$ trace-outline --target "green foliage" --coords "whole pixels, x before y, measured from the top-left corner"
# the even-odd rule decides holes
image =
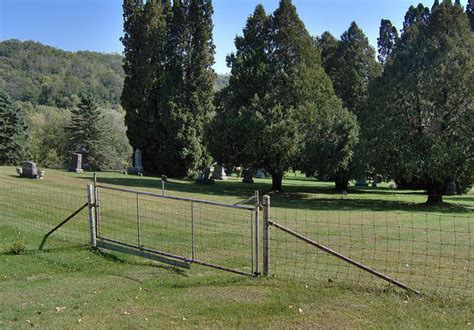
[[[343,33],[339,42],[326,31],[318,40],[318,44],[321,50],[323,67],[331,79],[336,93],[341,99],[344,105],[351,113],[355,114],[362,133],[360,139],[358,130],[350,116],[339,113],[340,118],[344,118],[348,121],[343,126],[333,121],[329,120],[327,124],[332,123],[336,126],[328,130],[327,134],[330,135],[340,130],[344,126],[345,130],[333,146],[329,146],[329,150],[334,150],[334,145],[339,145],[337,149],[341,154],[333,153],[338,155],[339,163],[332,164],[333,169],[339,169],[325,174],[335,179],[337,190],[348,190],[348,180],[360,175],[364,176],[368,169],[365,152],[364,129],[366,122],[366,117],[370,116],[366,108],[369,82],[380,74],[380,66],[375,59],[375,50],[370,46],[366,36],[356,23],[352,22],[348,30]],[[342,141],[346,143],[338,144]]]
[[[353,158],[354,150],[359,140],[359,127],[355,115],[341,107],[337,107],[324,114],[319,114],[318,119],[306,138],[305,148],[303,151],[303,164],[300,165],[305,173],[323,180],[334,179],[342,173],[346,172],[350,165]]]
[[[27,114],[27,118],[29,130],[29,142],[31,146],[32,158],[35,162],[42,166],[49,168],[56,168],[63,167],[69,153],[67,142],[67,137],[65,129],[69,125],[71,112],[66,110],[48,106],[34,106],[25,104],[25,108],[29,108]]]
[[[208,161],[202,139],[205,125],[213,108],[214,73],[212,69],[214,49],[212,41],[212,6],[210,1],[174,1],[172,8],[168,2],[149,1],[145,4],[135,1],[124,1],[124,28],[125,34],[122,39],[125,49],[125,83],[122,95],[122,104],[126,111],[127,134],[133,147],[143,150],[143,162],[147,171],[174,176],[184,176]]]
[[[123,153],[130,151],[126,147],[122,145],[123,141],[117,140],[117,136],[112,133],[110,122],[104,121],[104,113],[90,96],[81,97],[81,101],[78,107],[73,109],[72,113],[70,126],[66,128],[68,140],[68,150],[71,152],[77,151],[83,148],[87,151],[87,159],[92,170],[104,170],[114,168],[120,168],[123,158]]]
[[[466,13],[468,17],[470,25],[471,31],[472,32],[474,32],[474,2],[471,0],[469,0],[467,5],[466,6]]]
[[[330,81],[322,68],[318,51],[312,38],[299,18],[291,1],[283,0],[272,16],[266,14],[263,6],[259,5],[249,18],[241,36],[235,38],[236,53],[230,55],[227,60],[231,71],[229,85],[218,95],[216,114],[210,129],[209,147],[213,155],[219,162],[232,166],[251,166],[257,168],[263,168],[273,176],[273,190],[281,190],[281,179],[284,172],[296,165],[303,149],[305,138],[317,123],[317,116],[341,106],[333,92]],[[219,137],[213,139],[214,134]]]
[[[28,141],[28,133],[25,115],[20,107],[5,93],[0,90],[0,165],[16,165],[21,162],[27,160],[30,156]]]
[[[470,32],[468,20],[461,7],[444,0],[439,6],[434,7],[431,15],[427,15],[425,10],[417,10],[421,15],[414,15],[415,10],[411,7],[407,14],[409,24],[405,24],[400,44],[393,54],[393,61],[387,63],[383,75],[374,85],[371,92],[372,112],[373,116],[371,148],[374,152],[373,159],[380,172],[400,180],[415,181],[431,195],[430,202],[440,202],[445,183],[451,180],[461,182],[463,187],[473,182],[474,164],[474,141],[471,136],[474,128],[473,94],[474,86],[473,37]]]
[[[391,21],[386,19],[382,19],[379,30],[379,38],[377,39],[378,49],[378,54],[379,52],[378,58],[380,63],[384,64],[389,61],[399,39],[397,28],[393,25]]]
[[[24,238],[17,238],[12,244],[9,248],[8,253],[14,255],[19,255],[24,254],[24,253],[26,250],[26,246]]]
[[[79,101],[79,94],[84,93],[90,94],[99,101],[101,105],[111,105],[116,106],[119,102],[124,76],[121,66],[122,62],[122,56],[117,54],[103,54],[89,51],[69,52],[47,46],[31,41],[6,40],[0,43],[0,88],[8,92],[14,100],[29,102],[35,105],[45,105],[66,108],[77,105]]]

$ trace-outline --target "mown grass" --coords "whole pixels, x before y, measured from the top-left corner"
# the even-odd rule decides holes
[[[291,281],[292,277],[250,278],[193,265],[189,272],[140,258],[104,251],[93,252],[88,249],[87,212],[83,213],[50,239],[42,252],[36,251],[43,235],[72,211],[72,206],[80,206],[85,197],[85,184],[91,180],[91,173],[79,174],[48,170],[44,181],[15,178],[13,167],[0,167],[0,328],[42,327],[63,328],[98,327],[102,328],[211,327],[378,327],[394,328],[445,327],[453,328],[468,327],[474,322],[472,297],[464,295],[441,296],[433,295],[414,296],[390,287],[372,286],[369,280],[358,284],[350,281],[303,278]],[[416,222],[426,215],[471,217],[474,204],[474,194],[444,198],[449,204],[433,208],[422,205],[426,197],[415,191],[392,192],[385,187],[357,189],[346,197],[333,193],[331,183],[321,183],[290,175],[285,180],[285,193],[271,196],[274,208],[289,225],[302,225],[292,219],[311,219],[338,212],[342,223],[348,219],[345,214],[361,214],[360,219],[352,217],[350,221],[374,221],[366,217],[385,212]],[[144,240],[158,248],[183,254],[190,253],[189,228],[184,222],[190,212],[187,206],[173,207],[142,199]],[[250,252],[232,251],[236,247],[251,247],[242,234],[236,239],[225,231],[226,226],[210,227],[210,220],[216,216],[224,222],[245,218],[239,213],[227,214],[203,207],[196,214],[199,225],[197,255],[229,266],[234,265],[248,270]],[[166,186],[167,194],[233,203],[251,196],[254,190],[269,191],[270,180],[257,180],[254,185],[241,184],[237,178],[210,186],[199,186],[184,180],[171,180]],[[104,227],[109,220],[109,233],[119,235],[118,227],[130,228],[130,233],[121,234],[123,239],[133,239],[133,210],[110,195],[109,209],[103,205],[101,215]],[[159,178],[128,176],[115,173],[99,173],[99,182],[106,185],[123,186],[159,193],[161,186]],[[8,249],[18,237],[23,237],[28,247],[24,255],[10,255]],[[232,230],[243,233],[249,226],[234,222]],[[343,245],[348,242],[340,239],[331,242]],[[37,200],[21,199],[35,195]],[[164,220],[156,225],[156,218]],[[472,250],[467,259],[472,261]],[[347,228],[354,232],[355,226]]]

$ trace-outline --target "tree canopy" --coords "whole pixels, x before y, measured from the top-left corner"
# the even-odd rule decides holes
[[[125,81],[121,100],[126,113],[127,134],[133,147],[142,150],[144,165],[147,171],[174,176],[183,176],[207,162],[207,154],[202,141],[205,126],[213,109],[213,95],[215,74],[212,68],[214,61],[214,47],[212,39],[212,5],[210,0],[177,0],[171,5],[170,1],[149,1],[145,4],[141,1],[125,0],[123,5],[124,13],[124,35],[122,39],[125,49],[124,69],[125,73]]]
[[[21,108],[14,103],[8,94],[0,90],[0,165],[18,165],[20,162],[28,160],[30,156],[28,141],[28,134],[25,116]]]
[[[373,158],[380,172],[395,178],[416,182],[429,193],[428,202],[441,202],[446,183],[453,181],[465,186],[473,183],[474,163],[474,143],[472,131],[474,126],[473,95],[474,86],[473,39],[468,20],[460,5],[447,0],[433,7],[431,13],[426,7],[410,8],[407,13],[401,39],[392,56],[393,60],[386,63],[382,77],[376,81],[371,93],[371,99],[373,111],[372,140],[372,148],[376,154]]]
[[[303,151],[307,135],[317,124],[317,117],[334,108],[341,108],[340,102],[335,96],[329,79],[322,68],[318,49],[299,17],[293,4],[288,0],[282,0],[273,15],[268,15],[260,4],[248,19],[242,35],[235,38],[236,52],[230,55],[227,60],[231,71],[229,86],[224,89],[217,98],[217,107],[211,130],[215,134],[219,134],[219,139],[208,142],[211,152],[218,161],[230,165],[263,168],[272,175],[272,190],[281,190],[282,175],[291,167],[302,163]]]

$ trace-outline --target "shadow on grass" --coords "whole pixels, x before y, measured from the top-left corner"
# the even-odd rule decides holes
[[[19,256],[24,255],[29,256],[47,253],[66,252],[76,252],[82,250],[87,247],[88,247],[88,244],[82,244],[78,245],[74,245],[65,247],[57,247],[43,248],[42,250],[38,250],[38,248],[28,249],[20,253],[13,253],[10,251],[4,251],[0,252],[0,255],[13,256]]]
[[[107,251],[102,249],[98,249],[93,252],[97,255],[111,262],[125,264],[139,266],[145,266],[165,270],[185,277],[189,277],[185,270],[172,266],[161,264],[148,259],[138,257],[134,258],[130,258],[127,256],[126,258],[120,257],[114,253],[110,253]],[[127,277],[127,278],[136,281],[138,280]]]
[[[396,211],[430,213],[434,213],[461,214],[465,215],[474,214],[471,208],[467,206],[459,204],[445,203],[438,205],[429,205],[425,203],[418,203],[402,200],[398,201],[394,200],[386,200],[367,198],[360,199],[354,198],[316,198],[312,199],[298,198],[287,198],[274,194],[272,197],[272,206],[276,207],[304,209],[320,211]]]
[[[412,201],[416,198],[418,200],[425,195],[423,191],[394,191],[385,187],[372,188],[368,187],[351,187],[348,197],[344,197],[331,186],[317,186],[314,180],[315,185],[300,185],[284,184],[284,192],[278,193],[270,193],[272,183],[257,181],[253,184],[247,184],[237,181],[218,181],[213,185],[199,185],[190,180],[182,180],[178,181],[170,179],[165,185],[165,189],[169,192],[175,192],[213,196],[226,196],[244,199],[253,195],[256,189],[263,194],[269,193],[272,197],[272,205],[277,207],[327,211],[358,211],[362,210],[375,211],[434,212],[452,214],[458,213],[465,214],[473,213],[468,205],[445,203],[438,205],[430,205]],[[99,177],[97,182],[104,184],[121,186],[139,190],[141,188],[156,189],[158,194],[161,190],[161,179],[149,177],[132,177],[128,176],[121,178]],[[312,198],[311,194],[317,194],[330,196],[330,198],[320,197]],[[455,201],[471,201],[470,197],[462,198],[457,197]],[[312,180],[300,180],[296,177],[285,181],[303,181],[307,182]],[[357,194],[363,196],[363,198],[357,198]],[[86,176],[81,178],[89,180]],[[385,199],[377,198],[377,196]]]

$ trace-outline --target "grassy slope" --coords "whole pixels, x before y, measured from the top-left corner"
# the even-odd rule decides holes
[[[184,272],[142,259],[115,253],[92,253],[83,245],[53,239],[45,253],[36,251],[41,234],[26,230],[21,234],[26,236],[28,250],[25,255],[15,256],[7,254],[6,250],[18,235],[18,222],[1,215],[5,209],[0,207],[0,328],[39,326],[44,327],[108,327],[112,328],[172,326],[183,327],[197,326],[292,327],[363,327],[367,326],[386,327],[466,327],[474,321],[472,300],[456,299],[447,300],[425,297],[419,298],[392,291],[384,291],[324,282],[287,282],[277,279],[253,279],[193,266],[192,271]],[[316,212],[329,209],[344,209],[376,211],[389,207],[394,211],[409,213],[428,210],[416,203],[424,200],[424,196],[412,192],[394,193],[382,188],[375,194],[361,190],[342,201],[340,196],[331,193],[329,184],[317,183],[296,177],[285,180],[287,192],[280,196],[272,196],[274,203],[283,208],[300,208]],[[244,185],[235,180],[220,182],[210,187],[197,186],[188,182],[172,180],[167,187],[173,194],[233,203],[250,195],[255,188],[264,191],[270,186],[269,180],[258,180],[256,185]],[[81,190],[90,177],[90,173],[76,174],[48,170],[44,181],[21,181],[22,186],[42,185],[60,191],[69,192],[74,187]],[[123,185],[156,192],[160,180],[104,173],[99,176],[102,183]],[[446,198],[453,204],[435,209],[438,213],[466,215],[473,211],[474,197],[472,193],[466,196]],[[15,168],[0,168],[0,202],[9,200],[11,193],[1,184],[20,182],[11,176]]]

